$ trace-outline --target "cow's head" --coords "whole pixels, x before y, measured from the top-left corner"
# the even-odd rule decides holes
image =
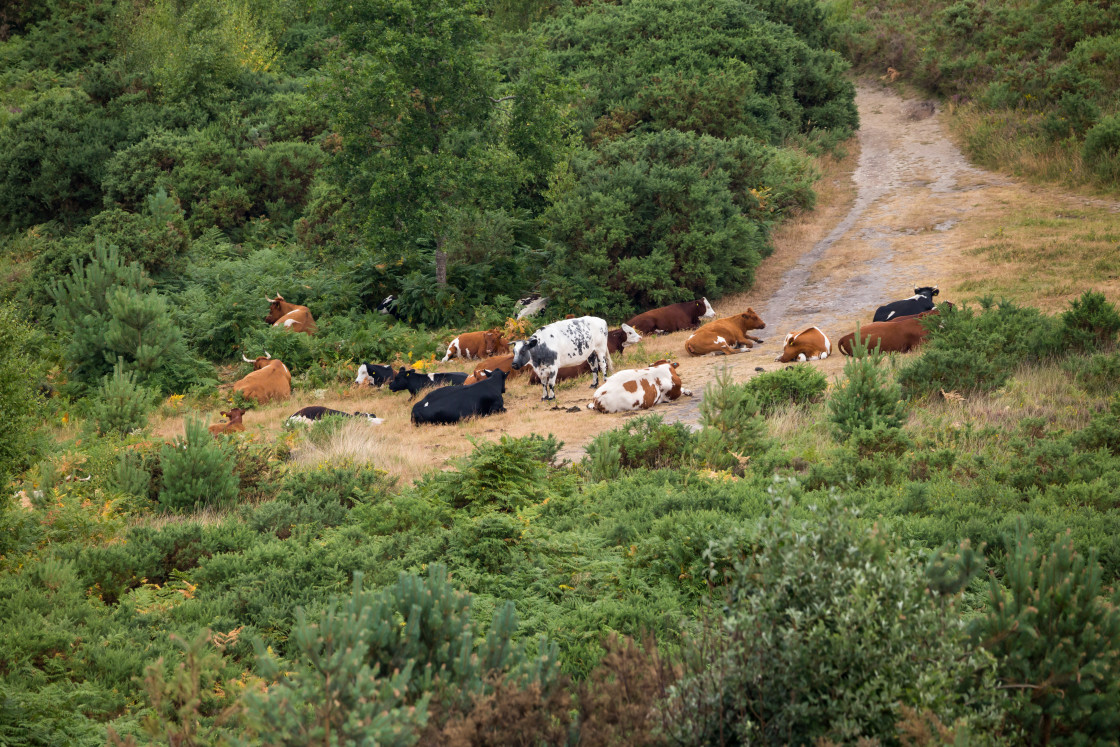
[[[650,366],[651,368],[662,365],[667,365],[671,368],[677,368],[680,363],[666,359],[662,359],[655,362]]]
[[[275,298],[269,299],[266,298],[269,304],[269,311],[264,321],[269,324],[273,324],[276,322],[293,308],[293,305],[286,302],[278,293]]]
[[[934,286],[915,287],[914,291],[916,295],[922,295],[932,299],[932,297],[939,294],[939,289],[936,285]]]
[[[220,412],[220,415],[229,419],[230,423],[241,422],[242,416],[249,411],[242,408],[237,408],[235,407],[228,411],[224,411]]]
[[[531,350],[537,346],[539,341],[535,336],[528,340],[524,340],[515,342],[513,348],[513,356],[511,366],[512,370],[519,370],[524,366],[530,363],[531,359]]]
[[[271,355],[266,351],[264,357],[259,357],[255,359],[249,359],[242,354],[243,361],[253,364],[254,370],[259,370],[268,365],[271,361]]]
[[[394,392],[404,390],[408,388],[408,375],[414,372],[406,367],[401,367],[389,384],[389,390]]]
[[[739,316],[745,329],[764,329],[766,325],[752,308],[748,308],[746,312],[741,313]]]
[[[629,325],[624,323],[620,328],[625,334],[624,345],[630,345],[635,344],[641,341],[642,337],[634,328]]]
[[[697,303],[700,311],[702,311],[700,318],[708,319],[713,318],[716,316],[715,312],[713,308],[705,297],[702,297]]]

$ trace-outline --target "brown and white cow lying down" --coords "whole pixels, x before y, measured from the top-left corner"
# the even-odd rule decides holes
[[[682,388],[682,381],[674,369],[680,364],[666,360],[661,360],[646,368],[619,371],[610,377],[597,389],[587,407],[605,413],[611,413],[642,409],[647,409],[665,400],[673,401],[682,396],[692,396],[691,390]]]
[[[608,332],[607,338],[608,354],[621,353],[627,345],[634,344],[641,341],[641,336],[627,324],[623,324],[619,329]],[[590,364],[586,362],[577,365],[561,367],[558,371],[557,382],[580,377],[585,374],[590,373],[591,369]],[[529,384],[541,384],[540,380],[535,371],[531,371],[529,380]]]
[[[267,299],[270,305],[270,310],[264,321],[275,327],[283,327],[294,332],[304,332],[310,334],[315,332],[317,328],[308,307],[289,303],[284,300],[278,293],[274,299]]]
[[[286,399],[291,393],[291,374],[288,368],[278,359],[272,359],[266,350],[266,356],[251,360],[242,355],[244,361],[252,363],[255,370],[244,377],[233,385],[233,390],[240,392],[247,398],[253,399],[262,404],[273,399]]]
[[[464,385],[468,385],[487,377],[480,373],[484,371],[503,370],[507,375],[507,379],[514,378],[523,374],[529,369],[524,368],[517,370],[512,370],[512,366],[513,354],[507,354],[507,355],[495,356],[485,359],[477,364],[471,375],[464,381]]]
[[[747,334],[749,330],[765,328],[765,324],[752,309],[748,307],[747,311],[735,316],[718,319],[703,326],[686,340],[685,348],[691,355],[698,356],[719,353],[727,355],[746,351],[753,347],[754,342],[760,343],[764,340]]]
[[[501,330],[495,328],[491,330],[465,333],[461,334],[450,342],[442,362],[446,362],[451,359],[457,357],[468,359],[479,359],[509,353],[509,347],[507,341],[503,338]]]
[[[715,317],[715,312],[705,297],[695,301],[678,303],[640,313],[629,320],[628,324],[642,334],[669,333],[698,326],[701,319],[710,319]]]
[[[783,352],[775,361],[781,362],[820,360],[826,359],[831,353],[831,343],[827,336],[818,327],[813,326],[797,334],[789,333],[786,337]]]
[[[869,349],[874,349],[878,344],[880,352],[909,352],[919,346],[929,334],[921,322],[922,317],[938,313],[936,309],[923,313],[899,318],[886,322],[875,322],[860,326],[859,331],[861,340],[866,343]],[[838,340],[837,347],[844,356],[852,356],[852,344],[855,338],[855,332],[844,335]]]

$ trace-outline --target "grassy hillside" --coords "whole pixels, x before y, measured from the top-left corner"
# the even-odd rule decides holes
[[[0,223],[0,482],[0,744],[849,744],[1110,744],[1120,728],[1120,402],[1115,393],[1120,313],[1092,288],[1107,265],[1079,263],[1062,288],[1036,288],[1021,278],[1072,229],[1092,233],[1077,245],[1105,263],[1108,225],[1056,223],[1040,238],[1034,213],[974,250],[1006,270],[993,281],[1011,300],[943,308],[920,355],[852,358],[833,382],[810,363],[734,381],[724,372],[705,390],[697,429],[651,416],[577,415],[538,404],[535,388],[511,387],[503,414],[448,429],[411,427],[404,395],[350,387],[359,361],[429,364],[453,332],[508,324],[513,298],[538,289],[554,298],[545,320],[594,311],[616,323],[648,305],[748,290],[781,225],[811,209],[820,171],[832,196],[858,115],[836,40],[847,37],[855,61],[870,64],[851,34],[886,17],[812,0],[576,2],[79,2],[9,3],[0,13]],[[246,433],[214,440],[203,421],[235,400],[228,386],[266,349],[293,369],[293,399],[253,408]],[[264,299],[277,293],[311,307],[320,328],[314,337],[266,327]],[[385,426],[329,419],[305,429],[282,423],[297,403],[377,411]],[[681,332],[628,349],[619,366],[644,365],[680,349]],[[558,423],[586,440],[585,450],[558,442]],[[400,320],[374,311],[393,292]],[[562,386],[566,406],[587,380]],[[1073,297],[1042,313],[1028,304]]]

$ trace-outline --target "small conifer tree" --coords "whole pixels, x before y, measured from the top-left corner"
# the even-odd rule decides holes
[[[160,452],[160,462],[163,475],[163,485],[158,501],[169,511],[185,511],[204,506],[222,506],[232,504],[238,495],[239,479],[234,473],[235,453],[215,439],[201,421],[189,417],[185,424],[185,435],[176,439],[173,445],[165,446]]]
[[[873,441],[883,445],[893,442],[897,445],[902,437],[902,428],[905,422],[906,410],[900,387],[884,365],[885,357],[879,350],[879,345],[869,350],[857,326],[857,331],[852,343],[852,358],[845,364],[844,377],[828,401],[829,418],[835,438],[841,442],[855,438],[865,445]]]
[[[769,442],[766,424],[756,397],[745,384],[734,384],[728,370],[724,368],[717,373],[715,381],[707,385],[700,407],[702,430],[699,435],[697,451],[712,468],[725,469],[736,467],[742,460],[767,449]]]
[[[94,415],[99,432],[105,434],[114,432],[124,435],[136,429],[144,427],[152,399],[148,390],[138,384],[134,373],[123,369],[122,362],[118,361],[111,376],[104,377],[98,392]]]
[[[1003,686],[1016,697],[1009,715],[1024,729],[1027,744],[1112,744],[1120,730],[1120,590],[1105,588],[1095,551],[1086,558],[1075,551],[1069,535],[1057,537],[1047,552],[1041,552],[1020,520],[1007,560],[1003,584],[991,577],[989,612],[974,624],[973,632],[979,642],[996,655]]]

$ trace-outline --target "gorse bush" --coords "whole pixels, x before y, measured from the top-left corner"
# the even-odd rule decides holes
[[[818,506],[811,524],[792,519],[790,497],[775,502],[771,515],[752,533],[714,541],[705,555],[714,565],[713,579],[727,593],[718,628],[709,634],[721,642],[694,662],[695,668],[678,688],[672,712],[679,714],[674,736],[687,744],[756,743],[812,744],[825,739],[847,744],[859,739],[894,741],[901,706],[929,711],[961,730],[994,733],[1003,693],[993,688],[990,661],[970,649],[963,625],[952,611],[959,602],[954,594],[975,570],[973,558],[939,556],[954,568],[937,570],[938,579],[956,578],[943,596],[932,590],[920,563],[887,534],[856,522],[855,513],[832,498]]]
[[[618,429],[603,432],[596,436],[586,448],[595,470],[596,478],[606,479],[615,473],[613,464],[619,469],[653,469],[678,468],[691,463],[695,446],[695,436],[687,426],[681,423],[666,424],[660,415],[646,415],[634,418]]]
[[[1068,349],[1086,351],[1112,347],[1116,343],[1117,335],[1120,331],[1120,315],[1113,304],[1109,303],[1103,294],[1090,291],[1086,291],[1081,297],[1070,302],[1070,308],[1061,315],[1064,348]]]
[[[159,502],[166,510],[182,512],[204,507],[223,507],[231,505],[238,496],[238,479],[234,473],[234,455],[231,449],[213,437],[201,420],[187,417],[184,424],[185,435],[176,438],[173,444],[162,448],[160,455],[160,464],[162,472],[162,489],[159,495]]]
[[[35,367],[28,349],[32,336],[32,331],[16,312],[15,308],[3,303],[0,307],[0,408],[4,413],[6,436],[0,440],[0,484],[7,485],[9,480],[25,468],[36,450],[35,439],[33,431],[41,404],[33,392]]]
[[[798,364],[775,371],[762,373],[746,382],[746,391],[756,398],[763,413],[769,415],[782,406],[789,404],[807,404],[818,400],[827,389],[827,377],[813,366],[808,364]]]
[[[98,431],[103,434],[110,433],[125,434],[145,426],[147,414],[151,407],[152,396],[145,388],[138,385],[133,372],[123,370],[119,363],[114,369],[112,375],[104,378],[98,392],[93,418],[97,424]]]
[[[732,382],[730,373],[726,368],[717,373],[716,379],[705,387],[704,397],[700,404],[701,424],[703,428],[696,437],[698,455],[713,469],[739,468],[741,464],[769,448],[770,444],[767,427],[757,400],[746,383],[738,384]]]

